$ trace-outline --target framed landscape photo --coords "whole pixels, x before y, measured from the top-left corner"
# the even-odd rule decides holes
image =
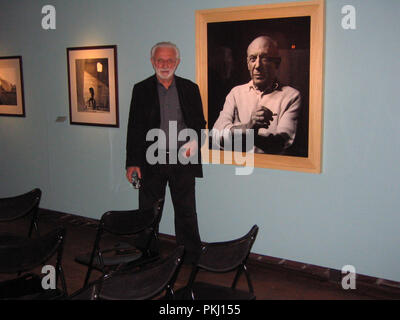
[[[23,83],[22,60],[22,56],[11,56],[9,57],[0,57],[0,116],[8,116],[25,117],[24,92]]]
[[[70,124],[115,127],[119,127],[118,90],[117,63],[117,48],[114,44],[109,46],[101,46],[81,47],[67,48],[68,75],[69,93],[69,102]]]
[[[219,149],[222,158],[226,158],[229,153],[254,154],[254,167],[321,173],[323,89],[324,33],[324,0],[315,1],[281,3],[275,4],[203,10],[196,11],[196,79],[201,92],[208,129],[213,132],[236,128],[251,128],[254,135],[254,145],[228,150],[229,143],[216,142],[210,133],[210,141],[204,145],[206,157],[210,157],[210,151]],[[256,110],[263,110],[263,124],[253,122]],[[232,164],[241,165],[233,160]],[[203,160],[211,162],[211,158]]]

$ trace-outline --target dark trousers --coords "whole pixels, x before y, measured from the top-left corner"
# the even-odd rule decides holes
[[[185,262],[193,263],[197,260],[201,247],[201,242],[199,232],[196,209],[195,194],[195,178],[187,166],[179,164],[160,164],[150,167],[143,178],[141,187],[139,190],[139,204],[140,208],[144,208],[152,206],[159,198],[165,198],[166,186],[169,185],[173,205],[175,214],[174,219],[176,239],[177,244],[185,246]]]

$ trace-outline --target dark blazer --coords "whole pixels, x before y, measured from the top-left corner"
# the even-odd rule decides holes
[[[133,90],[128,123],[126,153],[126,167],[133,166],[140,166],[143,176],[151,165],[146,162],[146,151],[149,146],[155,142],[146,140],[146,135],[149,130],[156,128],[160,128],[160,106],[157,87],[157,81],[156,74],[134,85]],[[201,138],[201,129],[204,129],[206,122],[204,118],[201,98],[198,86],[191,81],[175,75],[175,81],[178,93],[181,108],[186,126],[196,131],[200,140]],[[199,140],[198,164],[194,164],[188,163],[188,167],[195,177],[203,177],[200,150],[201,142]]]

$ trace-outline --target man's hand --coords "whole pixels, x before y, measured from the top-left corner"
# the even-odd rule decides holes
[[[263,106],[261,106],[252,112],[250,121],[248,124],[248,128],[250,129],[265,128],[267,129],[272,121],[273,121],[273,112],[269,109]]]
[[[185,158],[188,158],[194,156],[198,151],[198,144],[196,140],[192,140],[184,144],[181,148],[184,152],[183,154]]]
[[[140,179],[142,178],[141,171],[140,167],[134,166],[130,167],[129,166],[126,170],[126,177],[129,182],[132,183],[132,177],[134,172],[136,172],[138,176],[139,180]]]

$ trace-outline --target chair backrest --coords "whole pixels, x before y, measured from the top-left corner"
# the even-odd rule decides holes
[[[257,225],[254,225],[248,233],[242,237],[231,241],[210,243],[203,246],[197,266],[206,270],[214,272],[228,272],[233,270],[245,263],[253,245],[259,229]]]
[[[100,223],[100,227],[109,232],[118,235],[124,235],[135,234],[140,232],[150,227],[155,227],[159,223],[160,217],[160,207],[164,199],[159,199],[156,203],[152,208],[131,210],[121,211],[110,211],[105,213],[102,217]]]
[[[30,239],[28,238],[21,242],[14,244],[8,244],[0,245],[0,273],[14,273],[32,270],[49,260],[58,250],[59,255],[62,250],[63,241],[65,236],[65,232],[64,228],[58,228],[45,235],[34,239]]]
[[[33,212],[38,209],[41,198],[42,191],[37,188],[33,190],[24,194],[12,197],[4,198],[0,198],[0,222],[5,222],[15,220],[23,217]]]

